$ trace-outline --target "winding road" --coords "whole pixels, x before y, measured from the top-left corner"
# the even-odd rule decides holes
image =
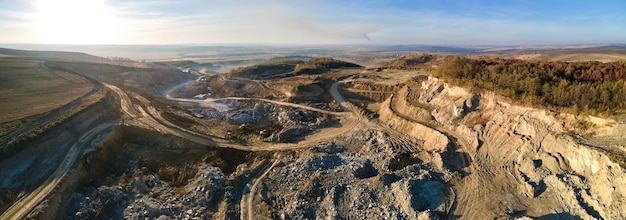
[[[113,126],[113,123],[104,123],[86,132],[77,140],[68,141],[74,143],[69,149],[64,158],[52,174],[39,186],[34,190],[16,201],[6,210],[0,215],[0,219],[22,219],[48,195],[59,184],[63,177],[70,169],[81,154],[85,145],[89,143],[96,135]],[[0,146],[6,145],[10,140],[14,140],[23,135],[28,134],[39,128],[56,120],[64,114],[74,111],[94,96],[102,91],[102,84],[96,80],[90,77],[70,71],[55,68],[45,65],[51,69],[61,71],[80,76],[90,83],[94,87],[91,91],[84,95],[52,111],[46,115],[27,126],[13,132],[0,138]]]
[[[272,163],[268,163],[264,165],[258,172],[257,176],[252,178],[246,185],[242,191],[242,195],[240,203],[240,219],[247,219],[251,220],[254,219],[254,212],[253,201],[255,194],[256,189],[262,180],[269,172],[274,167],[281,161],[281,157],[277,155]]]
[[[18,219],[22,219],[35,207],[42,201],[53,191],[73,165],[77,158],[81,155],[85,145],[90,144],[90,142],[96,135],[113,126],[113,123],[105,123],[107,124],[102,124],[84,133],[79,139],[74,141],[74,144],[70,147],[63,160],[52,174],[38,187],[27,195],[18,200],[3,213],[0,217],[1,220]]]
[[[229,107],[223,104],[219,103],[219,101],[224,100],[250,101],[266,102],[278,105],[286,106],[303,109],[307,110],[314,111],[326,114],[339,116],[347,114],[344,112],[338,112],[330,111],[312,107],[310,106],[293,103],[281,101],[259,98],[232,97],[221,98],[217,99],[211,98],[206,98],[201,100],[199,99],[192,99],[174,98],[169,95],[165,96],[170,100],[184,102],[189,102],[198,103],[206,107],[211,107],[220,110],[229,110]]]
[[[223,138],[205,135],[185,129],[170,122],[161,116],[159,112],[151,106],[148,100],[137,94],[132,94],[133,98],[126,92],[114,85],[103,83],[104,87],[114,92],[120,98],[121,110],[123,112],[122,123],[147,128],[163,133],[175,135],[203,145],[232,148],[247,151],[273,151],[297,149],[313,146],[355,130],[362,121],[362,117],[353,111],[353,106],[338,93],[338,85],[342,82],[337,82],[331,85],[330,94],[340,104],[344,112],[334,112],[298,104],[273,100],[254,98],[232,97],[221,99],[196,100],[192,99],[171,99],[176,101],[206,103],[216,103],[220,100],[248,100],[265,102],[323,113],[339,117],[342,125],[338,127],[324,128],[296,143],[265,143],[252,146],[237,144]],[[18,200],[1,215],[0,219],[22,219],[54,190],[82,153],[85,145],[90,144],[92,139],[98,134],[116,124],[106,122],[86,132],[72,144],[63,160],[52,174],[36,189]],[[278,155],[271,164],[266,165],[258,172],[262,172],[258,177],[252,178],[248,186],[247,194],[242,196],[241,206],[242,218],[253,219],[254,215],[252,203],[256,188],[268,172],[281,160]],[[97,88],[89,94],[92,95],[101,89]],[[54,118],[55,114],[51,114],[49,118]],[[138,103],[132,102],[139,99]],[[62,111],[68,109],[63,107]],[[71,104],[68,108],[75,105]]]
[[[103,84],[108,88],[117,93],[120,98],[121,106],[122,110],[126,116],[124,123],[155,130],[159,132],[175,135],[203,145],[232,148],[245,151],[270,151],[300,149],[319,144],[339,136],[344,135],[357,128],[362,119],[359,115],[354,113],[352,107],[339,93],[337,87],[342,82],[336,82],[331,87],[330,92],[333,97],[343,108],[345,112],[333,112],[304,105],[286,102],[265,99],[253,98],[233,97],[218,99],[204,99],[206,100],[172,98],[168,95],[165,96],[172,100],[184,102],[206,103],[215,103],[221,100],[246,100],[259,101],[308,110],[337,116],[341,118],[341,126],[324,128],[313,134],[306,136],[301,141],[294,143],[258,143],[253,146],[237,144],[221,137],[211,136],[188,130],[168,121],[144,98],[137,94],[133,94],[135,98],[142,103],[133,103],[133,101],[126,92],[116,86],[109,84]]]
[[[244,187],[240,204],[240,217],[242,220],[246,219],[251,220],[255,219],[253,201],[256,189],[262,180],[271,170],[275,166],[279,163],[281,158],[280,156],[276,156],[273,163],[265,165],[258,173],[262,173],[256,177],[251,178],[250,182]],[[346,132],[354,130],[358,124],[362,122],[362,116],[354,112],[353,106],[343,98],[338,91],[338,87],[343,81],[339,81],[332,84],[329,92],[334,99],[340,104],[345,113],[352,113],[347,115],[348,119],[343,121],[344,133]],[[343,134],[343,133],[334,133],[334,131],[327,129],[328,134],[320,132],[313,135],[321,137],[325,140],[336,137]],[[302,105],[289,103],[289,106],[297,107]],[[272,103],[279,104],[283,102],[274,102]],[[312,108],[307,106],[305,107]]]

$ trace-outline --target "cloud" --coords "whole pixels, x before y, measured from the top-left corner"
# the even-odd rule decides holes
[[[557,42],[564,43],[589,40],[622,42],[626,35],[621,26],[626,25],[623,14],[616,17],[592,14],[579,14],[580,17],[555,15],[542,15],[541,11],[527,10],[506,6],[511,4],[488,5],[478,2],[477,6],[460,7],[453,5],[443,7],[441,2],[423,2],[417,3],[405,1],[333,1],[329,0],[307,1],[265,0],[242,0],[238,1],[216,0],[211,1],[195,0],[180,1],[166,0],[130,0],[106,0],[105,4],[116,12],[115,37],[109,43],[174,44],[197,43],[263,43],[286,44],[350,44],[354,43],[399,44],[505,44],[527,43],[534,44]],[[19,35],[32,42],[34,29],[31,20],[35,9],[23,3],[20,10],[13,10],[16,0],[0,1],[0,23],[5,30],[9,27],[16,33],[0,32],[0,40]]]
[[[156,2],[138,1],[131,2],[112,2],[111,6],[117,9],[119,17],[125,20],[125,24],[138,38],[147,39],[154,43],[164,43],[168,42],[179,43],[285,43],[289,44],[312,43],[336,43],[363,42],[370,40],[368,34],[376,31],[377,27],[370,24],[336,19],[321,4],[299,2],[295,4],[284,1],[238,1],[234,3],[230,1],[198,2],[194,4],[183,5],[165,1]]]
[[[371,40],[368,35],[368,33],[366,33],[361,36],[364,38],[369,42],[371,42]]]
[[[35,15],[33,12],[26,10],[7,10],[4,4],[15,4],[11,1],[0,1],[0,27],[2,27],[2,31],[0,33],[0,42],[17,43],[30,43],[39,41],[36,31],[33,27],[36,25],[33,19]]]

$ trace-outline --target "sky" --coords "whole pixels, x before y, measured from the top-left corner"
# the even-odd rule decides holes
[[[19,43],[32,44],[195,44],[279,44],[283,45],[316,44],[364,44],[389,45],[410,44],[441,45],[562,45],[575,44],[626,43],[626,0],[620,0],[441,0],[290,0],[77,0],[0,0],[0,43],[7,44]]]

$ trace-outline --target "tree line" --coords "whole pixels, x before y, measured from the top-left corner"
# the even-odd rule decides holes
[[[538,104],[568,110],[572,112],[593,114],[604,113],[623,113],[626,106],[626,62],[612,62],[608,63],[596,62],[576,62],[542,61],[495,58],[491,57],[470,58],[459,56],[446,56],[437,68],[436,72],[438,76],[455,84],[494,91],[499,94],[530,104]]]

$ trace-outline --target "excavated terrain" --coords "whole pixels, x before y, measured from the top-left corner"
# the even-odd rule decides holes
[[[235,200],[241,193],[240,188],[252,170],[239,167],[253,166],[267,157],[267,153],[251,153],[230,149],[222,149],[199,145],[174,136],[162,135],[148,130],[129,127],[124,127],[119,129],[102,145],[101,150],[89,156],[89,159],[83,162],[79,171],[90,176],[88,181],[71,193],[67,219],[99,219],[122,218],[126,219],[151,218],[166,216],[173,218],[197,217],[210,218],[218,210],[220,201]]]
[[[417,75],[396,90],[380,85],[351,83],[343,92],[371,90],[392,93],[379,107],[378,118],[346,135],[337,137],[322,144],[299,150],[246,154],[245,159],[233,162],[231,158],[191,159],[183,165],[148,165],[145,161],[128,159],[124,172],[107,177],[100,185],[92,185],[72,194],[71,218],[82,219],[94,218],[113,211],[98,211],[107,207],[125,218],[161,217],[188,218],[255,218],[286,219],[313,218],[389,218],[412,219],[452,218],[475,219],[531,217],[624,219],[626,205],[621,187],[626,179],[620,164],[602,151],[584,144],[577,135],[588,131],[569,129],[579,120],[592,120],[588,118],[559,114],[551,111],[517,106],[492,93],[473,93],[425,75]],[[281,112],[276,106],[258,103],[253,106],[240,104],[236,114],[230,112],[228,121],[244,118],[254,121],[256,117],[242,117],[241,114],[264,115],[257,111]],[[622,125],[595,119],[605,124],[596,129],[619,129]],[[214,160],[231,162],[227,168],[214,164]],[[216,154],[217,150],[207,150],[206,154]],[[105,205],[111,198],[115,206]],[[185,169],[194,170],[185,174]]]
[[[625,179],[625,173],[619,161],[612,160],[615,156],[588,146],[577,139],[575,133],[588,133],[588,131],[572,129],[577,120],[592,120],[588,117],[575,117],[546,110],[522,107],[509,104],[505,99],[488,92],[477,94],[458,87],[453,87],[432,77],[418,77],[393,96],[381,109],[381,119],[392,126],[405,129],[419,138],[425,133],[439,133],[458,143],[463,151],[469,154],[471,161],[467,168],[465,176],[452,182],[457,194],[457,206],[454,212],[456,216],[471,219],[505,218],[526,216],[540,217],[596,219],[622,219],[626,213],[623,187]],[[598,128],[611,131],[621,130],[622,125],[614,121],[609,123],[597,124]],[[416,124],[409,130],[404,127],[411,123]],[[430,128],[419,128],[418,124],[425,125]],[[433,143],[434,149],[442,149]]]
[[[299,153],[296,157],[284,157],[281,166],[276,166],[268,172],[266,177],[259,187],[259,196],[253,199],[253,210],[256,216],[277,219],[296,219],[306,217],[324,218],[359,219],[383,218],[402,219],[428,218],[446,216],[452,208],[454,193],[448,182],[451,176],[441,165],[442,158],[439,154],[425,151],[419,141],[402,134],[376,129],[363,129],[350,135]]]
[[[325,72],[300,75],[287,73],[262,79],[232,77],[227,74],[206,76],[190,79],[191,75],[162,67],[150,67],[159,71],[143,83],[140,79],[146,70],[102,64],[102,74],[94,78],[104,81],[105,98],[28,143],[19,151],[3,156],[0,162],[0,208],[10,214],[7,218],[50,219],[388,219],[626,219],[626,163],[624,121],[617,118],[608,119],[560,113],[543,109],[520,106],[489,91],[477,92],[448,84],[420,68],[332,69]],[[77,72],[89,72],[89,64],[58,63],[60,67]],[[28,209],[23,213],[11,204],[23,204]],[[171,70],[175,79],[161,81]],[[400,60],[395,65],[406,66],[415,64]]]

